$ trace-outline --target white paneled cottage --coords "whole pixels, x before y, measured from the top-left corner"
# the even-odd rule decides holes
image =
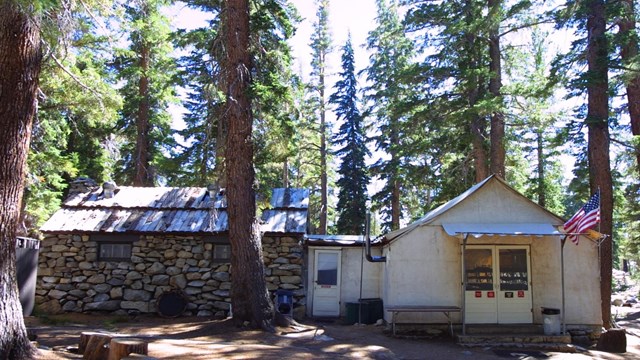
[[[598,234],[581,235],[579,245],[562,245],[564,220],[526,198],[497,177],[493,175],[404,228],[385,234],[377,239],[369,258],[378,261],[359,266],[364,258],[361,240],[341,237],[309,237],[307,255],[309,287],[307,312],[311,315],[346,314],[345,302],[353,302],[362,297],[380,297],[384,304],[384,320],[401,324],[441,324],[450,321],[455,325],[482,324],[496,325],[519,324],[543,324],[542,307],[561,310],[567,328],[584,328],[599,331],[601,327]],[[338,274],[327,283],[319,272],[328,269]],[[392,309],[406,310],[394,313]]]

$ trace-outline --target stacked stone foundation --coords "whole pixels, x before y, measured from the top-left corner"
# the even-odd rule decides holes
[[[184,316],[201,316],[224,318],[228,316],[230,309],[231,274],[230,263],[214,263],[212,252],[213,244],[205,241],[204,237],[163,235],[159,236],[140,236],[139,240],[133,242],[131,261],[98,261],[98,243],[86,235],[46,235],[41,244],[39,259],[36,295],[36,311],[51,314],[67,312],[102,312],[118,315],[156,313],[156,300],[163,292],[180,290],[188,301]],[[305,312],[305,291],[302,279],[303,249],[298,238],[284,236],[266,237],[262,238],[267,288],[272,292],[282,288],[294,292],[294,318],[302,318]]]

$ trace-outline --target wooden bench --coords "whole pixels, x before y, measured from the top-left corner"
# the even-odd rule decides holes
[[[436,312],[443,313],[447,317],[450,333],[453,338],[453,334],[454,335],[450,313],[455,312],[460,312],[462,308],[455,306],[439,306],[417,305],[408,305],[404,306],[390,306],[386,307],[386,311],[391,312],[392,316],[391,320],[393,335],[396,335],[396,317],[398,313],[420,312],[424,313],[431,312]]]

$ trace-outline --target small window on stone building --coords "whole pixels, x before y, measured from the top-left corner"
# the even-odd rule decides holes
[[[214,242],[213,247],[213,261],[217,263],[228,262],[230,262],[231,258],[231,246],[228,244],[215,244]]]
[[[131,261],[132,249],[132,243],[98,243],[98,261]]]

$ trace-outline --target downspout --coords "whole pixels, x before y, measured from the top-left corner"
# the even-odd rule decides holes
[[[565,281],[564,258],[564,249],[567,237],[567,235],[564,235],[561,240],[561,279],[562,301],[561,324],[561,331],[563,335],[566,335],[565,300]]]
[[[366,217],[365,232],[365,253],[366,259],[370,262],[386,262],[386,257],[384,256],[372,256],[371,254],[371,250],[370,227],[370,213],[367,213]]]

